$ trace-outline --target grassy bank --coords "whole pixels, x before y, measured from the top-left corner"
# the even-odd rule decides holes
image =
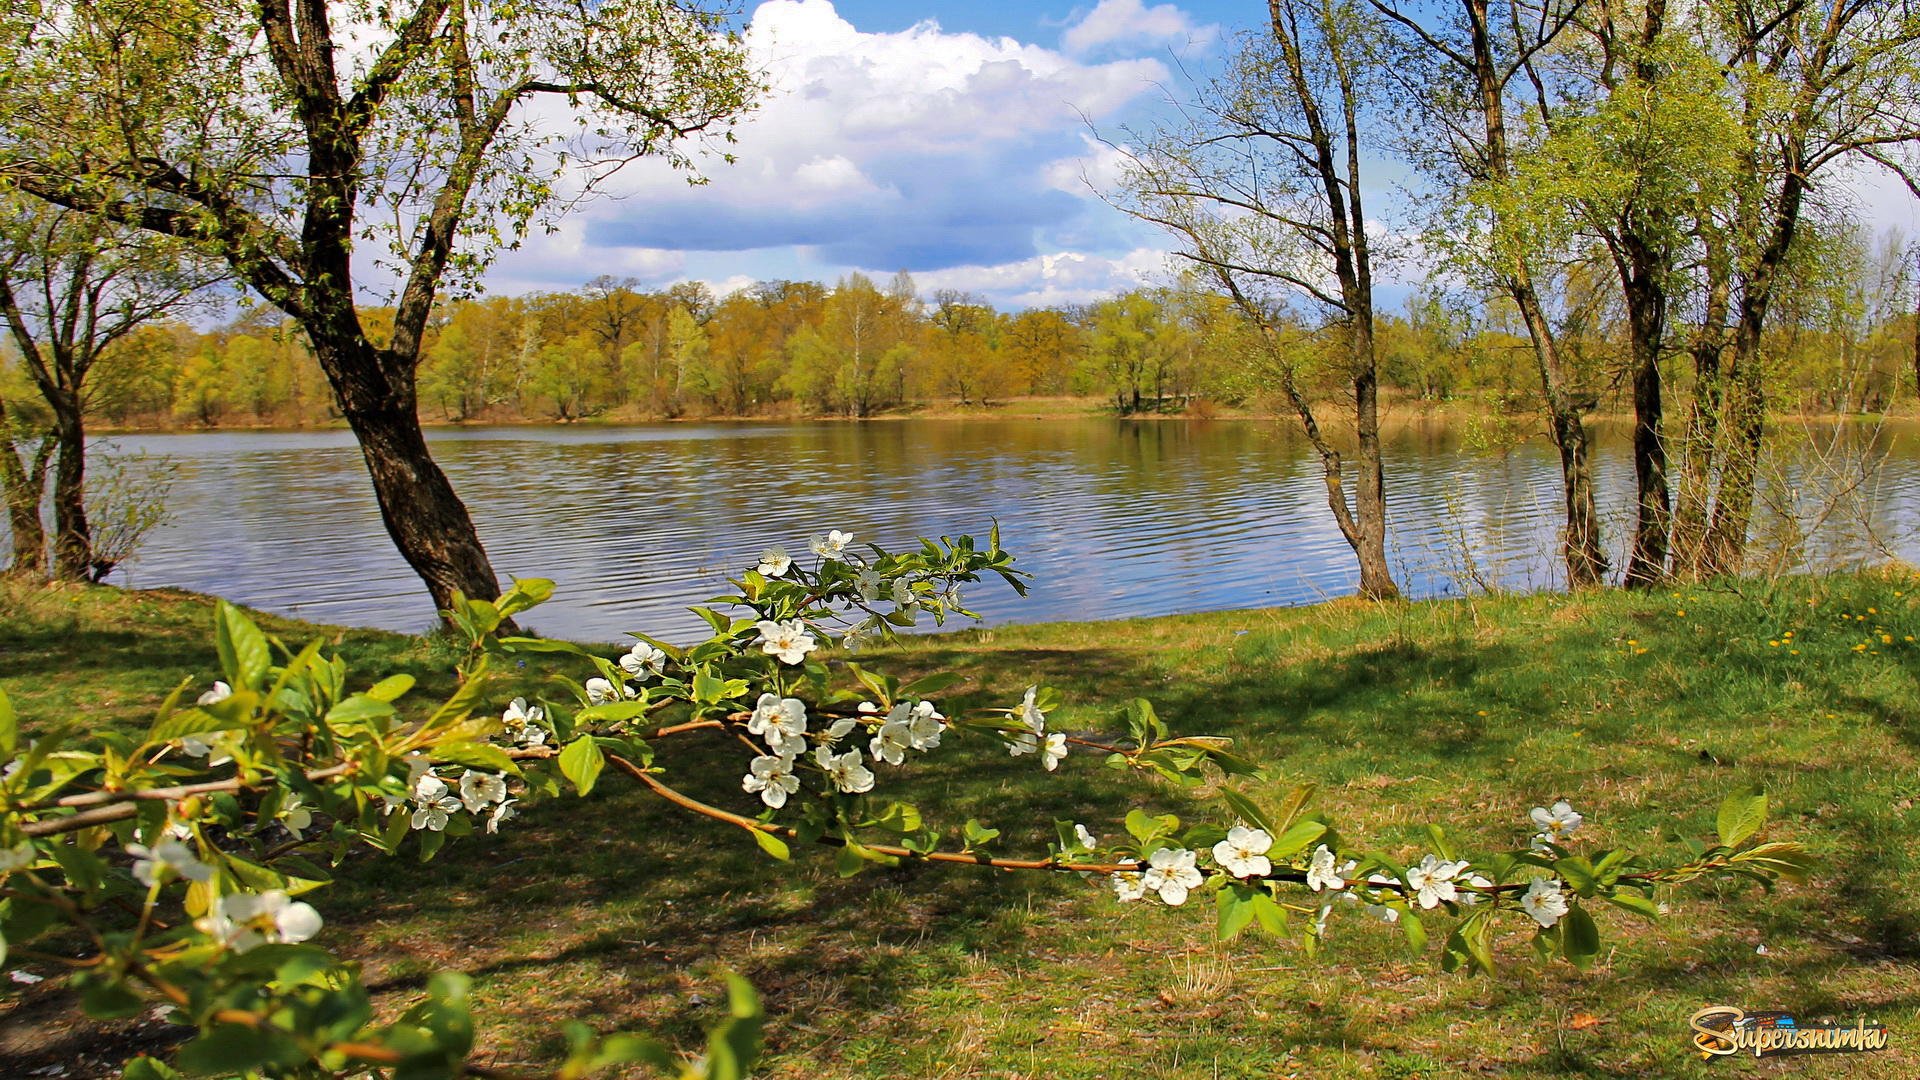
[[[1401,856],[1420,848],[1424,823],[1444,820],[1472,847],[1524,843],[1527,808],[1566,796],[1588,816],[1593,842],[1648,848],[1670,826],[1705,834],[1721,794],[1761,782],[1776,805],[1772,836],[1804,842],[1824,860],[1814,880],[1768,895],[1724,885],[1672,896],[1673,918],[1653,926],[1614,910],[1602,922],[1609,948],[1589,973],[1535,965],[1522,935],[1503,940],[1499,980],[1442,975],[1433,954],[1409,960],[1397,931],[1358,916],[1335,920],[1321,961],[1261,937],[1214,945],[1210,910],[1116,905],[1104,890],[1079,882],[916,866],[840,880],[824,855],[771,865],[733,829],[680,815],[610,781],[589,800],[534,809],[498,838],[469,840],[430,864],[360,862],[316,902],[329,921],[320,941],[360,959],[396,1009],[437,969],[472,971],[499,1063],[551,1061],[561,1020],[658,1031],[689,1044],[718,1008],[713,972],[738,969],[761,989],[770,1012],[768,1077],[1713,1076],[1809,1071],[1851,1077],[1920,1076],[1920,831],[1920,576],[1901,572],[1636,594],[1551,595],[1374,607],[1359,604],[965,632],[912,641],[884,659],[901,670],[953,669],[970,677],[942,706],[1007,705],[1035,680],[1063,689],[1065,728],[1099,728],[1126,698],[1149,696],[1178,731],[1230,734],[1287,782],[1315,781],[1344,833]],[[182,677],[212,678],[208,602],[181,594],[90,590],[0,593],[0,681],[29,723],[79,713],[106,723],[135,722]],[[921,806],[1006,827],[1011,851],[1042,844],[1057,816],[1112,834],[1138,791],[1082,756],[1051,777],[995,749],[960,746],[917,774]],[[1877,1018],[1890,1026],[1893,1050],[1877,1055],[1703,1063],[1685,1054],[1685,1017],[1707,1002]],[[66,1063],[100,1031],[62,1029],[56,983],[0,1013],[0,1062]],[[443,691],[448,657],[420,639],[265,620],[276,634],[336,638],[360,676],[406,669]],[[740,806],[738,752],[692,743],[678,765],[694,793]],[[1182,797],[1165,790],[1151,804],[1180,811]]]

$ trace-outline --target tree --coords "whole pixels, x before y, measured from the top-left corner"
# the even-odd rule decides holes
[[[1920,140],[1920,7],[1863,0],[1716,0],[1705,8],[1740,133],[1733,195],[1713,262],[1726,267],[1725,301],[1709,306],[1695,360],[1700,395],[1715,406],[1688,436],[1690,458],[1676,516],[1676,567],[1690,575],[1737,571],[1744,553],[1753,508],[1765,420],[1763,331],[1817,177],[1846,162],[1878,165],[1896,174],[1920,197],[1913,167],[1899,156]]]
[[[1516,135],[1509,121],[1509,96],[1516,80],[1526,74],[1526,86],[1536,85],[1535,57],[1553,47],[1584,0],[1566,0],[1524,10],[1520,0],[1460,0],[1452,20],[1441,10],[1411,9],[1396,0],[1372,0],[1374,7],[1405,37],[1402,76],[1414,89],[1406,151],[1440,194],[1430,235],[1448,265],[1476,284],[1485,283],[1515,308],[1530,343],[1549,432],[1560,458],[1564,512],[1562,551],[1571,588],[1600,584],[1607,572],[1594,491],[1590,435],[1584,416],[1594,405],[1592,392],[1583,386],[1556,333],[1542,268],[1557,259],[1564,238],[1556,227],[1564,213],[1539,214],[1530,183],[1516,178]]]
[[[1384,101],[1390,86],[1366,51],[1380,33],[1374,22],[1349,0],[1269,0],[1268,32],[1244,36],[1224,78],[1198,88],[1181,121],[1142,135],[1140,149],[1128,153],[1128,173],[1116,201],[1131,214],[1166,228],[1183,245],[1177,253],[1209,274],[1260,330],[1267,359],[1322,464],[1329,507],[1360,568],[1360,593],[1376,600],[1398,596],[1385,556],[1386,512],[1378,410],[1378,369],[1374,339],[1373,256],[1363,198],[1363,103]],[[1296,373],[1299,358],[1283,314],[1298,301],[1317,311],[1325,336],[1337,339],[1355,420],[1358,466],[1353,504],[1344,491],[1342,455],[1326,435]]]
[[[177,243],[148,242],[128,229],[92,216],[9,197],[0,202],[0,317],[4,319],[23,366],[50,413],[56,454],[53,470],[53,571],[58,578],[88,580],[98,573],[86,508],[86,417],[93,404],[89,377],[104,355],[141,326],[170,317],[186,306],[218,276],[204,269]]]
[[[759,87],[740,42],[715,13],[688,3],[653,0],[417,0],[394,7],[325,0],[54,0],[9,14],[0,60],[10,77],[0,90],[0,179],[52,205],[196,244],[224,259],[239,279],[300,324],[361,447],[389,535],[444,611],[458,594],[497,597],[498,583],[469,514],[429,452],[418,423],[416,375],[436,298],[447,285],[469,280],[535,220],[634,158],[653,156],[688,167],[687,138],[723,129],[749,106]],[[364,246],[398,282],[391,335],[374,334],[355,305],[362,282],[353,258],[363,235],[378,241]],[[547,101],[578,124],[534,120],[529,110]]]

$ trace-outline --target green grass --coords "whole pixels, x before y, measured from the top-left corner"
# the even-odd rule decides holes
[[[884,656],[884,668],[964,672],[945,709],[1011,704],[1031,681],[1058,685],[1072,704],[1056,720],[1069,729],[1103,729],[1125,699],[1148,696],[1178,732],[1231,734],[1287,784],[1313,781],[1345,836],[1399,855],[1415,853],[1427,821],[1446,822],[1468,847],[1524,844],[1527,808],[1566,796],[1589,817],[1580,840],[1649,849],[1670,826],[1705,834],[1722,794],[1763,783],[1775,806],[1770,836],[1804,842],[1824,861],[1813,880],[1778,890],[1700,886],[1669,896],[1673,917],[1654,926],[1617,910],[1602,916],[1607,948],[1591,972],[1536,964],[1520,932],[1502,939],[1505,973],[1495,980],[1441,974],[1434,953],[1409,959],[1396,930],[1354,915],[1334,920],[1328,953],[1310,962],[1294,944],[1250,936],[1223,947],[1211,942],[1211,907],[1122,906],[1082,881],[920,865],[840,879],[823,853],[771,864],[735,829],[687,817],[610,778],[593,797],[534,808],[499,837],[455,844],[435,862],[357,861],[317,903],[329,920],[322,942],[362,961],[387,1007],[399,1009],[433,971],[455,967],[477,975],[486,1045],[500,1064],[552,1061],[560,1021],[656,1031],[691,1047],[721,1005],[715,972],[737,969],[759,986],[770,1013],[767,1077],[1715,1076],[1801,1072],[1860,1077],[1920,1076],[1920,878],[1913,802],[1920,794],[1920,577],[1904,571],[1771,583],[1739,582],[1641,594],[1548,595],[1371,607],[1359,604],[965,632],[917,639]],[[134,721],[181,678],[212,678],[207,601],[179,593],[0,592],[0,681],[27,719],[83,714],[108,724]],[[1197,810],[1185,794],[1131,784],[1080,755],[1052,776],[993,747],[959,743],[911,774],[920,805],[954,824],[974,815],[1007,829],[1012,850],[1043,845],[1057,816],[1111,835],[1129,806]],[[1890,1026],[1893,1049],[1879,1055],[1703,1063],[1685,1053],[1685,1017],[1707,1002],[1879,1018]],[[444,691],[449,654],[420,639],[267,620],[273,633],[334,638],[361,676],[406,669]],[[662,755],[692,793],[743,809],[738,750],[696,737]]]

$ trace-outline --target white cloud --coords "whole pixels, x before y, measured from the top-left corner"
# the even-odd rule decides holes
[[[1141,0],[1102,0],[1062,35],[1062,45],[1070,54],[1083,55],[1105,46],[1120,45],[1138,46],[1163,44],[1204,46],[1218,35],[1218,27],[1214,25],[1196,26],[1185,12],[1171,3],[1146,7]]]
[[[915,276],[922,293],[945,288],[985,294],[1001,303],[1016,307],[1039,307],[1092,302],[1120,292],[1156,283],[1166,277],[1168,254],[1161,249],[1141,247],[1114,258],[1072,251],[1061,251],[999,265],[956,267]]]
[[[604,187],[611,198],[591,199],[573,212],[558,236],[531,236],[524,250],[502,260],[489,282],[493,288],[535,281],[550,289],[600,273],[630,273],[657,287],[688,277],[720,287],[745,276],[833,279],[855,267],[886,275],[904,267],[919,276],[948,269],[1031,265],[1069,248],[1109,262],[1144,241],[1079,181],[1082,171],[1099,183],[1112,176],[1114,155],[1086,136],[1085,118],[1108,124],[1170,78],[1166,64],[1109,48],[1098,61],[1010,38],[948,31],[930,19],[896,32],[861,32],[828,0],[768,0],[755,10],[744,41],[771,88],[760,108],[737,127],[733,166],[709,161],[700,187],[658,162],[636,162]],[[1009,285],[1021,295],[1052,295],[1070,287],[1041,277]],[[1140,10],[1148,27],[1174,23],[1158,8]]]

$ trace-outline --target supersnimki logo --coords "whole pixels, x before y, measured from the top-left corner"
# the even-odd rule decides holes
[[[1798,1021],[1792,1013],[1781,1011],[1748,1012],[1733,1006],[1711,1005],[1696,1012],[1689,1020],[1691,1046],[1704,1058],[1750,1054],[1755,1057],[1817,1053],[1866,1052],[1884,1050],[1889,1042],[1885,1024],[1860,1018],[1840,1022],[1829,1018],[1806,1022]]]

